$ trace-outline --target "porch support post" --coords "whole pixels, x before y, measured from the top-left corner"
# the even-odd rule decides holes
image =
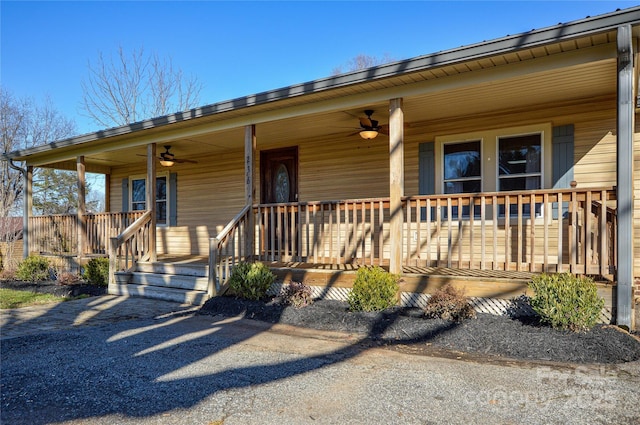
[[[85,163],[84,156],[78,156],[76,160],[77,176],[77,203],[78,201],[77,210],[77,249],[78,261],[85,255],[86,251],[87,228],[86,223],[86,186]]]
[[[255,125],[247,125],[245,128],[245,204],[249,206],[247,225],[245,229],[245,255],[247,260],[251,261],[254,254],[255,240],[255,226],[252,206],[254,202],[254,195],[255,191],[254,184],[254,167],[253,167],[256,148],[256,136]]]
[[[30,218],[33,214],[33,181],[34,171],[33,166],[26,166],[26,173],[24,174],[25,180],[25,184],[23,206],[23,258],[27,258],[30,253],[30,249],[31,237],[33,234],[30,227]]]
[[[634,122],[633,51],[631,25],[625,25],[618,28],[617,35],[618,65],[617,142],[617,220],[618,224],[617,235],[617,253],[618,257],[617,272],[617,305],[616,322],[618,326],[628,329],[633,329],[633,305],[632,288],[634,275],[633,232],[633,205],[634,201],[633,182],[634,153],[633,148]]]
[[[147,145],[147,171],[145,201],[146,207],[148,211],[151,211],[151,222],[149,230],[149,260],[153,262],[157,261],[156,242],[156,163],[156,146],[154,142]]]
[[[390,99],[389,110],[390,115],[389,122],[389,148],[390,182],[390,266],[389,271],[394,274],[401,274],[402,270],[403,246],[403,217],[402,198],[404,195],[404,148],[403,146],[404,130],[403,102],[402,98]]]
[[[110,197],[111,174],[105,174],[104,177],[104,185],[105,189],[104,198],[104,212],[111,212]]]

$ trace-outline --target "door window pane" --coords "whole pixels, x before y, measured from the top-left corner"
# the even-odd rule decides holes
[[[277,203],[284,203],[289,202],[290,185],[289,178],[289,174],[287,168],[285,164],[281,164],[278,168],[276,173],[275,180],[275,197]]]

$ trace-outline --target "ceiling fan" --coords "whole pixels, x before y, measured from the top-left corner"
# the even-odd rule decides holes
[[[160,153],[158,159],[162,165],[166,167],[170,167],[174,165],[174,163],[192,163],[196,165],[197,161],[186,159],[180,159],[176,158],[174,154],[170,152],[171,145],[164,145],[165,151]],[[139,156],[144,156],[143,154]]]
[[[169,145],[164,145],[165,152],[160,153],[159,158],[161,165],[169,167],[176,163],[197,163],[197,161],[186,159],[181,159],[175,158],[174,154],[170,152],[171,146]]]
[[[366,117],[361,117],[359,118],[361,130],[359,132],[360,136],[365,139],[372,139],[376,137],[379,133],[389,135],[389,130],[388,125],[379,125],[379,122],[377,120],[373,120],[371,117],[374,112],[373,110],[364,110]]]

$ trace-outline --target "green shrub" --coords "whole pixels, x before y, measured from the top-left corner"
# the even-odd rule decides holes
[[[50,279],[50,271],[49,273],[50,264],[48,260],[42,256],[32,255],[20,262],[15,275],[17,279],[25,281],[38,281]]]
[[[542,322],[548,324],[557,329],[567,329],[575,332],[590,329],[596,324],[604,304],[604,299],[598,296],[596,284],[589,277],[577,277],[568,273],[548,275],[544,274],[537,276],[530,282],[529,287],[535,292],[530,302],[533,309],[540,317]]]
[[[284,304],[290,305],[296,308],[300,308],[308,305],[313,302],[312,293],[312,288],[304,283],[295,282],[291,282],[283,291],[282,296],[282,300]]]
[[[91,259],[87,264],[84,269],[83,276],[90,284],[101,286],[107,286],[109,278],[109,262],[108,258],[104,258],[100,257]]]
[[[243,298],[251,300],[258,300],[264,298],[268,290],[275,280],[275,276],[265,264],[261,263],[250,263],[242,262],[234,266],[229,281],[230,287],[237,296]]]
[[[348,301],[351,311],[380,311],[396,305],[399,287],[398,283],[399,277],[386,271],[378,266],[369,268],[364,266],[358,269],[356,279],[354,283],[353,288],[348,297]]]
[[[452,284],[447,284],[434,292],[429,299],[425,308],[425,313],[427,317],[448,320],[456,322],[475,317],[477,313],[469,303],[463,289],[456,289]]]

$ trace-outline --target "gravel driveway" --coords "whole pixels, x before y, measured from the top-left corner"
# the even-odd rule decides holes
[[[5,337],[1,341],[1,424],[9,424],[237,424],[360,424],[364,423],[407,424],[473,423],[588,424],[634,424],[640,422],[640,362],[601,366],[542,363],[462,361],[368,346],[355,334],[309,330],[242,319],[186,313],[131,317],[136,302],[114,304],[109,320],[88,322],[83,325]],[[62,304],[55,312],[45,312],[52,318],[82,300]]]

